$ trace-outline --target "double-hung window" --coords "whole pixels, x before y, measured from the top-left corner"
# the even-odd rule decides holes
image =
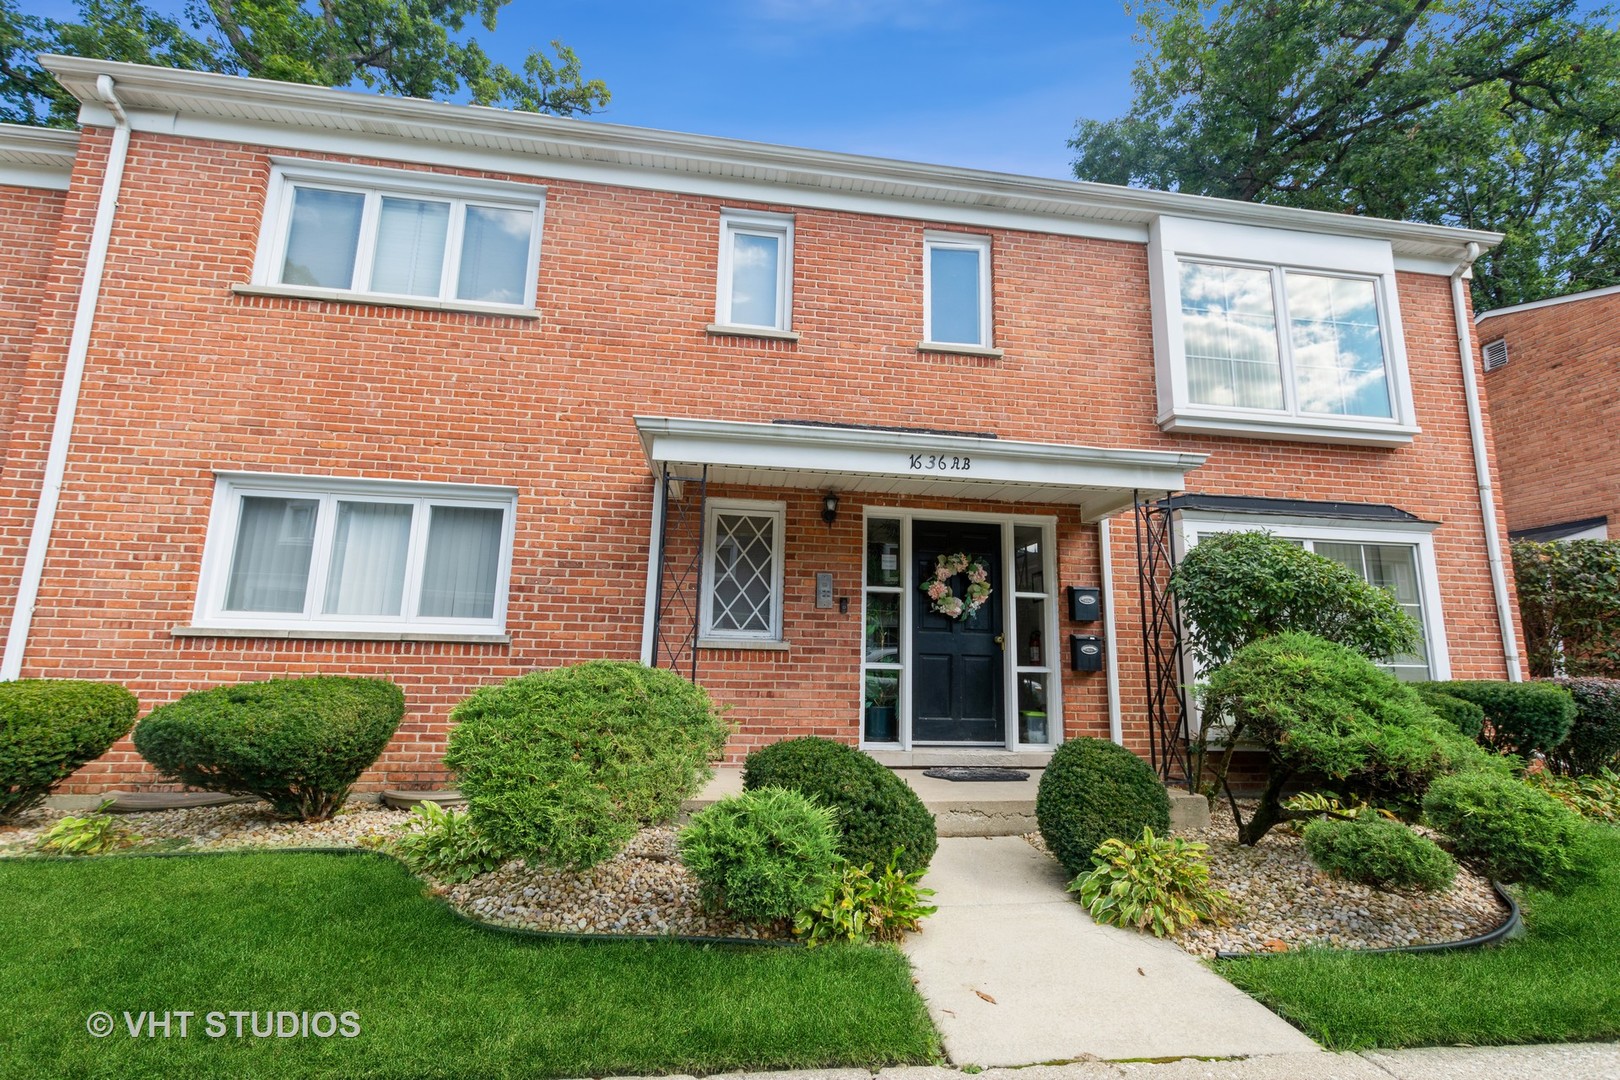
[[[716,318],[717,329],[734,328],[789,332],[791,328],[793,218],[783,215],[729,211],[722,213]]]
[[[534,306],[543,198],[542,190],[527,185],[371,168],[326,166],[282,160],[274,164],[253,285],[315,295],[352,294],[362,298],[457,306],[528,309]]]
[[[985,236],[936,233],[927,233],[924,238],[924,346],[939,345],[989,349],[992,345],[990,242]]]
[[[744,642],[781,641],[782,635],[783,557],[784,503],[711,499],[706,511],[702,599],[702,636],[705,640]]]
[[[319,631],[378,631],[485,634],[504,632],[507,588],[510,572],[515,494],[510,489],[464,485],[437,485],[224,473],[218,478],[195,621],[201,627]]]
[[[1165,219],[1154,227],[1152,260],[1161,423],[1167,430],[1213,431],[1266,437],[1397,445],[1409,441],[1416,431],[1394,284],[1393,256],[1388,244],[1359,238],[1315,237],[1272,230]]]

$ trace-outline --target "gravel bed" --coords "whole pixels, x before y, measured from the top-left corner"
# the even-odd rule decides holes
[[[1240,910],[1223,924],[1198,923],[1171,938],[1186,951],[1200,957],[1211,958],[1218,952],[1281,952],[1316,944],[1347,949],[1383,948],[1454,941],[1484,934],[1500,926],[1511,914],[1487,880],[1463,867],[1449,890],[1433,893],[1411,890],[1381,890],[1339,879],[1319,870],[1307,856],[1301,839],[1282,826],[1271,829],[1260,843],[1250,848],[1237,843],[1237,829],[1226,804],[1213,810],[1210,827],[1178,834],[1207,844],[1211,883],[1230,892]],[[1030,840],[1044,850],[1037,833]]]
[[[467,883],[453,885],[429,880],[431,890],[467,916],[501,926],[556,932],[767,939],[791,936],[786,925],[761,927],[704,912],[695,880],[678,860],[674,825],[645,829],[620,854],[582,873],[528,866],[516,859]],[[118,815],[118,822],[141,837],[143,847],[201,850],[351,846],[373,847],[412,818],[411,813],[356,799],[328,821],[307,823],[275,820],[261,803]],[[0,855],[21,855],[32,851],[38,836],[68,812],[41,807],[22,816],[17,825],[0,830]]]

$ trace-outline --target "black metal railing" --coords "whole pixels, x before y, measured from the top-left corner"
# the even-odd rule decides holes
[[[667,667],[678,672],[684,669],[694,683],[697,678],[698,641],[701,624],[701,584],[707,481],[707,465],[695,476],[673,475],[668,462],[661,466],[654,617],[651,666]]]
[[[1173,510],[1155,501],[1144,502],[1140,491],[1135,493],[1135,532],[1147,708],[1149,724],[1151,763],[1166,784],[1178,784],[1194,790],[1189,738],[1185,663],[1178,612],[1168,585],[1176,564],[1173,528]]]

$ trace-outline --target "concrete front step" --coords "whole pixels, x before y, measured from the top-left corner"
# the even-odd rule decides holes
[[[1014,782],[958,782],[925,776],[922,769],[898,769],[894,771],[913,788],[934,816],[939,835],[962,837],[1020,835],[1036,831],[1035,801],[1042,769],[1025,769],[1030,779]],[[1178,832],[1203,827],[1210,821],[1206,799],[1179,789],[1170,789],[1172,831]],[[741,769],[723,767],[701,794],[682,806],[689,813],[742,790]]]

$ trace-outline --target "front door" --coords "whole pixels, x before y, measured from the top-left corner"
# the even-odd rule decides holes
[[[920,588],[914,590],[912,693],[912,743],[1004,744],[1002,620],[1001,569],[1001,525],[916,520],[913,524],[914,581],[921,587],[934,580],[939,556],[961,553],[984,565],[989,572],[990,598],[971,615],[958,619],[933,611],[934,601]],[[951,581],[955,596],[964,596],[969,576],[962,572]]]

